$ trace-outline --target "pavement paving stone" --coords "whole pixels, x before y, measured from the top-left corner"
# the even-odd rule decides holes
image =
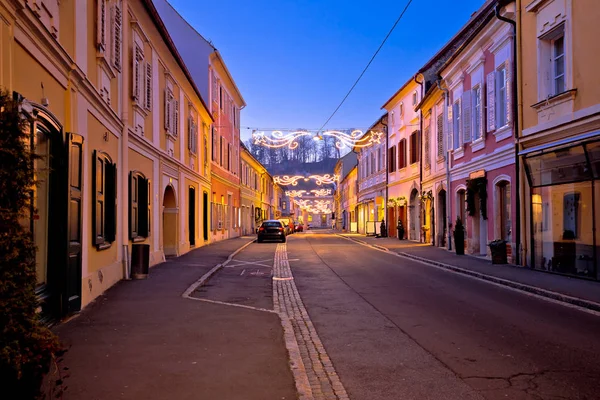
[[[275,262],[273,268],[273,298],[278,300],[275,303],[275,309],[282,319],[289,319],[294,330],[297,344],[300,349],[300,354],[310,388],[310,396],[305,399],[324,400],[337,400],[348,398],[346,391],[329,358],[310,319],[294,282],[287,255],[287,248],[285,244],[279,244],[275,256]]]
[[[463,269],[518,283],[524,285],[530,286],[591,302],[600,304],[600,282],[539,271],[524,267],[509,264],[503,265],[492,264],[490,260],[484,258],[467,255],[460,256],[448,250],[425,244],[407,240],[399,240],[395,238],[380,238],[355,234],[341,234],[345,237],[368,245],[381,247],[387,250],[408,256],[412,256],[426,259],[435,262],[447,264]]]

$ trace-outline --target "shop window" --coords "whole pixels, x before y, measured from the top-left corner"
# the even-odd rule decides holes
[[[139,172],[132,171],[129,175],[129,237],[133,242],[142,241],[149,236],[150,208],[150,182],[144,175]]]
[[[99,151],[94,151],[93,173],[92,188],[94,200],[94,206],[92,209],[92,218],[93,240],[94,245],[100,250],[110,247],[111,243],[115,241],[116,233],[116,166],[108,155]]]

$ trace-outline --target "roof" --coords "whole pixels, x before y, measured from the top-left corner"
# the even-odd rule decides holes
[[[477,24],[481,20],[481,16],[491,9],[500,0],[486,0],[482,6],[477,11],[473,13],[469,19],[457,33],[447,41],[445,45],[428,60],[407,82],[388,99],[381,108],[385,108],[394,98],[412,82],[417,75],[434,68],[436,76],[440,69],[440,68],[435,65],[449,53],[454,54],[460,49],[453,49],[453,47],[460,45],[464,42],[465,34],[469,33]],[[429,87],[424,90],[429,90]]]
[[[214,122],[214,120],[210,112],[210,109],[205,102],[200,91],[175,45],[171,37],[152,0],[142,0],[145,6],[163,39],[180,67],[184,73],[190,84],[198,96],[210,119]]]

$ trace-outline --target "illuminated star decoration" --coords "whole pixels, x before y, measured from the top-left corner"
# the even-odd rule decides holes
[[[299,146],[297,139],[304,136],[312,136],[313,134],[308,131],[303,131],[295,131],[285,134],[281,131],[272,131],[270,136],[266,136],[264,132],[260,132],[252,131],[252,137],[255,144],[270,148],[278,148],[287,147],[292,150]]]
[[[288,190],[290,191],[286,191],[285,194],[286,196],[294,198],[295,197],[301,198],[306,192],[306,190]]]

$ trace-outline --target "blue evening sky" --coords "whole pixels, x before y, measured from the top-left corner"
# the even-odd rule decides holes
[[[169,0],[200,34],[212,42],[222,55],[247,104],[241,118],[241,127],[318,129],[335,109],[380,44],[406,4],[408,0],[353,1],[343,0],[230,0],[215,1],[194,0]],[[484,0],[413,0],[411,5],[367,72],[326,128],[352,128],[367,129],[382,113],[381,106],[432,56],[464,25],[471,15],[483,4]],[[242,128],[242,140],[249,139],[251,131]]]

